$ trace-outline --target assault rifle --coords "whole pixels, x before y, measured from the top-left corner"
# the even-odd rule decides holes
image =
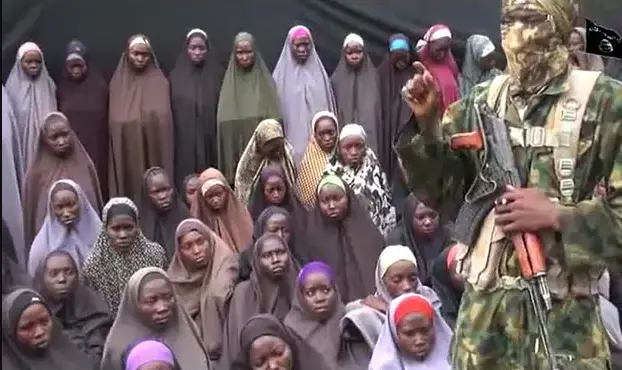
[[[522,187],[522,182],[514,160],[511,143],[505,122],[494,114],[486,102],[479,102],[475,107],[477,119],[477,131],[457,134],[450,139],[450,148],[457,149],[483,150],[482,166],[477,177],[467,192],[462,206],[457,217],[454,235],[458,241],[469,246],[473,245],[483,221],[509,186],[517,188]],[[529,233],[516,233],[509,236],[516,252],[523,278],[527,281],[528,293],[538,321],[539,333],[551,370],[559,370],[556,358],[552,352],[545,316],[552,307],[550,292],[546,280],[546,263],[540,241],[536,235]]]

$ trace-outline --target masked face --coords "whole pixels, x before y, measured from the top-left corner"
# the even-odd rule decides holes
[[[570,0],[504,0],[501,24],[502,45],[507,57],[511,81],[511,93],[534,93],[553,79],[566,71],[568,64],[568,52],[565,46],[565,40],[570,32],[572,25],[568,20],[572,18],[573,11],[572,7],[562,6]]]

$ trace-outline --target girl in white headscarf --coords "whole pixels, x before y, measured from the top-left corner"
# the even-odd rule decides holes
[[[299,25],[290,29],[273,74],[284,120],[283,124],[287,140],[293,145],[295,162],[299,164],[308,143],[312,135],[309,125],[314,114],[325,109],[336,113],[336,106],[330,80],[318,55],[309,29],[304,26]]]
[[[326,172],[335,174],[348,184],[355,194],[362,200],[374,223],[384,236],[396,223],[395,209],[391,202],[391,194],[386,176],[375,153],[367,144],[367,135],[363,127],[357,124],[348,124],[343,127],[339,136],[339,141],[334,155],[327,165]]]
[[[100,218],[96,211],[92,206],[81,186],[69,179],[62,179],[54,183],[49,190],[47,213],[43,225],[34,239],[28,260],[28,271],[33,277],[40,264],[49,253],[59,250],[69,253],[79,268],[90,253],[92,247],[96,240],[102,225]]]
[[[38,146],[41,127],[47,114],[57,110],[56,87],[46,68],[43,54],[38,45],[32,42],[25,42],[18,50],[15,63],[6,82],[6,88],[13,104],[19,127],[23,157],[21,162],[25,169],[34,156]]]
[[[423,295],[409,293],[396,298],[390,303],[386,320],[384,324],[378,341],[375,347],[368,370],[452,370],[448,360],[452,335],[452,331],[442,317],[438,309]],[[411,324],[415,323],[429,331],[422,330],[417,332],[415,341],[410,338],[413,334],[401,331],[401,326],[407,323]],[[405,337],[410,340],[399,340]]]
[[[417,259],[407,246],[399,245],[392,245],[386,247],[379,256],[375,270],[375,277],[376,293],[361,300],[351,302],[346,305],[346,314],[340,323],[343,331],[356,330],[365,340],[372,350],[377,342],[386,317],[387,307],[392,300],[406,293],[417,293],[427,298],[436,309],[440,309],[441,301],[434,291],[421,283],[417,275]],[[398,284],[393,282],[398,280]]]

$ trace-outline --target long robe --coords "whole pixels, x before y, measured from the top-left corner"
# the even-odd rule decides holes
[[[193,64],[188,57],[187,46],[190,39],[196,35],[202,36],[198,33],[194,33],[184,41],[183,48],[169,77],[171,88],[171,102],[174,126],[174,173],[175,184],[180,191],[185,177],[192,173],[199,173],[205,169],[216,165],[217,129],[216,116],[221,80],[221,68],[216,60],[212,57],[213,51],[208,39],[206,37],[207,53],[205,62],[199,66]]]
[[[66,155],[61,157],[54,154],[41,136],[40,138],[39,149],[28,170],[25,178],[23,192],[24,221],[26,248],[26,255],[29,255],[31,245],[43,223],[48,212],[48,200],[50,187],[57,181],[63,179],[69,179],[79,184],[94,209],[98,211],[102,208],[103,201],[100,190],[100,185],[95,168],[88,154],[71,129],[73,149]],[[66,118],[61,113],[51,113],[44,124],[44,128],[55,117]]]
[[[407,123],[412,113],[405,102],[403,102],[400,92],[402,87],[412,76],[414,72],[413,68],[408,67],[402,70],[396,69],[391,53],[388,53],[377,69],[380,95],[381,113],[381,120],[377,129],[378,157],[390,185],[396,178],[396,172],[398,169],[397,158],[393,150],[393,142],[401,126]],[[393,35],[390,39],[400,38],[400,35]]]
[[[218,166],[229,183],[233,184],[237,165],[259,122],[268,118],[281,119],[275,85],[271,75],[259,51],[252,35],[243,31],[235,37],[233,48],[220,93],[217,116],[218,126]],[[236,62],[236,45],[242,41],[249,41],[254,49],[254,64],[248,69],[241,68]]]
[[[299,165],[308,143],[312,136],[311,125],[312,118],[317,112],[327,110],[336,113],[336,105],[329,78],[313,44],[308,58],[304,64],[299,63],[292,54],[292,37],[295,32],[303,28],[310,37],[310,31],[303,26],[296,26],[289,31],[273,74],[284,120],[283,125],[286,137],[293,147],[295,163]]]
[[[65,70],[59,83],[57,94],[59,110],[67,116],[77,136],[89,155],[95,166],[104,197],[107,198],[108,188],[108,151],[109,147],[108,116],[108,86],[102,75],[92,65],[81,42],[73,41],[69,46],[69,53],[81,53],[88,67],[86,74],[81,80],[73,80]]]
[[[364,57],[358,69],[353,69],[347,65],[345,58],[345,54],[342,50],[342,56],[338,65],[331,77],[331,82],[337,104],[339,121],[344,125],[352,123],[356,123],[362,126],[367,134],[367,145],[376,153],[378,149],[378,136],[377,132],[381,117],[379,87],[377,72],[368,54],[364,51]]]
[[[109,108],[110,151],[109,156],[109,193],[110,197],[125,196],[133,198],[139,195],[145,170],[154,166],[161,166],[171,174],[173,170],[173,118],[171,110],[169,85],[168,81],[158,66],[155,60],[139,74],[133,71],[129,63],[126,50],[121,57],[119,63],[110,83]],[[137,37],[145,36],[133,36],[130,41]],[[152,50],[152,58],[156,58]]]
[[[15,248],[16,260],[21,266],[25,266],[26,257],[25,252],[25,241],[23,217],[23,211],[20,192],[25,169],[22,162],[21,145],[19,134],[19,130],[10,99],[3,85],[2,88],[2,200],[2,216],[12,237]]]
[[[6,82],[6,89],[10,97],[18,123],[22,154],[21,162],[26,169],[35,155],[39,141],[40,131],[46,115],[51,112],[57,110],[56,87],[47,70],[42,52],[34,43],[25,43],[20,48],[14,65]],[[42,64],[39,76],[33,79],[26,74],[21,65],[21,59],[24,53],[29,51],[38,51],[41,55]]]

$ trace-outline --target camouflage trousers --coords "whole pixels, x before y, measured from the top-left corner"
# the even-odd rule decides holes
[[[537,321],[527,290],[511,289],[502,289],[491,292],[478,292],[468,285],[463,296],[457,320],[451,352],[453,370],[551,370],[539,335]],[[607,335],[601,320],[595,298],[569,298],[565,300],[554,302],[552,311],[547,315],[547,325],[553,352],[560,356],[560,370],[611,370],[611,363]]]

